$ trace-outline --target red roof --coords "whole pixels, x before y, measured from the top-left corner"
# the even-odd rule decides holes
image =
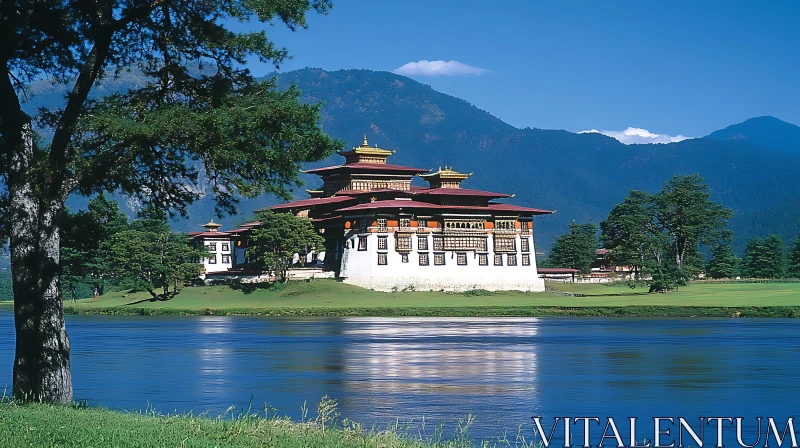
[[[424,169],[388,164],[362,163],[352,163],[354,164],[349,164],[325,167],[303,171],[306,173],[324,173],[332,171],[341,170],[370,171],[403,171],[411,173],[421,173],[428,172],[430,169]]]
[[[509,198],[513,196],[503,193],[497,193],[478,190],[455,188],[435,188],[433,189],[419,190],[416,194],[437,195],[468,196],[475,196],[495,198]]]
[[[263,223],[260,221],[253,221],[255,222],[250,222],[242,224],[239,226],[240,228],[251,227],[259,226]]]
[[[537,272],[541,274],[574,274],[580,272],[578,269],[564,268],[537,268]]]
[[[268,208],[274,210],[278,210],[296,208],[309,208],[315,206],[334,203],[337,203],[356,200],[352,197],[348,196],[331,196],[333,197],[314,198],[306,199],[287,203],[273,206]]]
[[[375,201],[368,203],[360,204],[338,210],[344,212],[357,211],[387,208],[410,208],[433,209],[452,209],[482,211],[493,211],[522,212],[536,214],[550,214],[555,212],[550,211],[507,204],[489,203],[488,207],[472,206],[460,206],[442,205],[410,200],[394,200]]]
[[[230,236],[230,232],[189,232],[188,235],[190,238],[199,237],[197,236],[204,237],[218,237],[222,238]]]
[[[596,255],[606,255],[606,254],[611,251],[608,249],[597,249],[596,251]]]
[[[341,209],[339,211],[343,212],[348,211],[356,211],[386,208],[422,208],[435,209],[443,207],[436,204],[411,200],[399,200],[395,199],[393,200],[386,200],[369,202]]]

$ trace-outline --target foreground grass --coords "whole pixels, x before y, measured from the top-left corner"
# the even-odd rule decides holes
[[[383,447],[387,448],[464,447],[471,445],[465,433],[455,438],[424,439],[401,434],[397,430],[377,431],[365,431],[356,424],[350,423],[339,424],[334,427],[321,425],[319,421],[300,423],[278,418],[265,418],[252,415],[242,417],[212,419],[193,416],[154,416],[92,408],[77,408],[73,406],[37,404],[18,405],[11,403],[0,404],[0,447],[232,447],[306,447],[313,448],[340,447]],[[485,443],[484,446],[530,446],[524,441],[515,440],[509,443],[493,442]]]
[[[762,283],[694,284],[669,294],[648,294],[645,288],[634,289],[617,285],[548,283],[548,293],[528,293],[512,291],[492,293],[483,291],[464,293],[426,292],[405,292],[381,293],[330,280],[318,280],[311,282],[295,282],[276,287],[243,291],[224,286],[186,288],[174,299],[164,302],[150,302],[146,293],[109,293],[97,299],[81,299],[76,302],[65,302],[65,312],[84,314],[198,315],[207,314],[317,316],[586,316],[719,317],[800,317],[800,283]]]

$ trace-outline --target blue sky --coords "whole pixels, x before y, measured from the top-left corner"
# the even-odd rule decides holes
[[[456,61],[485,71],[479,74],[411,76],[435,89],[467,100],[515,126],[579,131],[592,129],[621,131],[629,127],[645,128],[654,133],[696,137],[755,116],[770,115],[800,125],[800,28],[800,2],[688,1],[650,2],[616,1],[555,2],[511,1],[388,1],[336,0],[330,15],[310,17],[310,28],[292,33],[279,26],[269,30],[269,35],[293,54],[293,59],[281,67],[282,71],[314,66],[329,70],[356,68],[392,71],[408,63],[424,60]],[[251,66],[255,74],[264,74],[272,68],[255,63]]]

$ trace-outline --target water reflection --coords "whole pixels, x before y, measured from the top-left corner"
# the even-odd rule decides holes
[[[526,319],[410,318],[289,319],[230,317],[140,317],[68,316],[76,399],[114,408],[141,409],[149,403],[162,412],[209,411],[213,416],[233,405],[245,408],[252,397],[255,404],[268,403],[296,419],[305,400],[312,407],[325,394],[339,400],[342,414],[368,425],[422,418],[435,422],[455,419],[473,412],[478,418],[475,434],[495,434],[528,423],[530,416],[610,416],[624,420],[628,417],[737,415],[742,417],[791,415],[800,392],[791,385],[800,383],[800,322],[793,320]],[[12,314],[0,312],[0,387],[10,386],[14,342]]]

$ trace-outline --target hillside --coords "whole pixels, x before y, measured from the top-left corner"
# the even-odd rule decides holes
[[[305,101],[324,102],[321,124],[328,133],[352,145],[359,144],[362,134],[367,133],[371,144],[398,151],[391,159],[393,163],[432,168],[447,164],[458,170],[475,174],[464,183],[465,187],[515,193],[513,203],[557,210],[555,215],[536,218],[536,238],[540,248],[548,249],[555,236],[564,232],[571,220],[600,222],[631,188],[655,192],[674,174],[700,173],[710,183],[715,199],[733,208],[737,217],[732,224],[737,234],[736,248],[741,251],[748,237],[776,231],[788,241],[795,237],[795,229],[800,229],[800,183],[796,179],[800,164],[800,137],[792,131],[798,127],[771,117],[756,118],[711,134],[705,138],[660,145],[623,145],[616,140],[599,134],[576,134],[561,130],[518,129],[463,100],[435,91],[431,87],[400,75],[366,70],[344,70],[328,72],[320,69],[306,69],[280,74],[279,83],[284,88],[295,82],[300,88]],[[210,200],[203,200],[192,208],[190,219],[176,222],[176,227],[183,230],[195,229],[212,215]],[[29,110],[59,100],[60,93],[37,85],[39,90],[28,105]],[[141,83],[142,79],[129,72],[119,83],[107,82],[99,92],[103,93]],[[252,209],[274,203],[273,198],[243,201],[244,216]],[[781,210],[781,223],[769,219],[765,212]],[[222,221],[228,228],[246,217],[238,215]],[[335,156],[311,166],[340,163],[341,157]],[[315,187],[320,183],[315,176],[306,176],[307,187]],[[81,206],[81,200],[72,198],[71,207]],[[305,197],[304,190],[300,189],[296,196]]]
[[[723,129],[714,132],[705,137],[708,139],[742,141],[759,145],[780,152],[800,154],[800,127],[770,116],[763,116],[749,119],[741,123],[729,126]]]
[[[294,82],[302,89],[304,100],[325,102],[322,126],[332,135],[355,145],[365,131],[370,137],[370,142],[396,151],[393,162],[431,168],[447,163],[462,171],[475,173],[464,186],[515,193],[514,203],[558,210],[556,215],[537,218],[537,239],[541,247],[548,247],[555,236],[563,232],[572,220],[601,222],[615,203],[620,201],[631,188],[655,192],[674,174],[701,173],[709,183],[717,200],[733,208],[737,216],[744,217],[783,204],[795,204],[792,200],[800,197],[800,183],[795,180],[800,168],[800,154],[764,147],[746,139],[694,139],[666,145],[624,145],[613,139],[599,134],[576,134],[565,131],[515,128],[464,101],[439,92],[412,79],[390,73],[361,70],[324,71],[319,69],[306,69],[280,75],[280,83],[284,88]],[[737,233],[737,248],[741,249],[753,232],[777,231],[788,240],[796,236],[790,233],[796,225],[781,225],[767,230],[761,225],[750,227],[754,220],[737,218],[732,224]],[[762,137],[757,126],[751,126],[751,141]],[[796,214],[789,213],[788,219],[800,222]],[[795,125],[779,122],[790,128]]]

